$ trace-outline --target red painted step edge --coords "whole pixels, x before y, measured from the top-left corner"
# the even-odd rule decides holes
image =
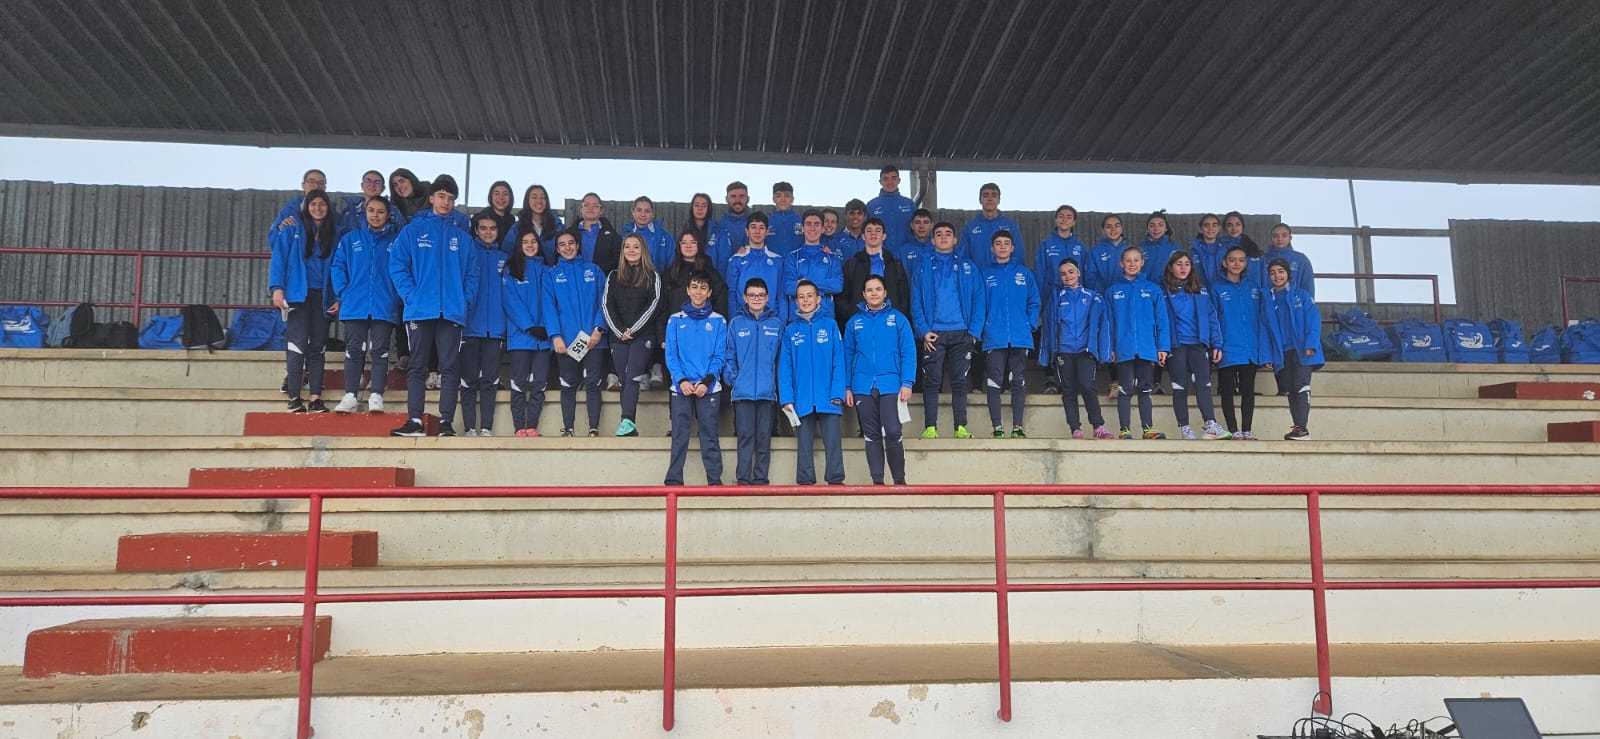
[[[317,487],[358,488],[392,488],[413,487],[415,483],[415,470],[405,467],[293,467],[289,468],[196,468],[190,470],[188,486],[194,488],[265,489]]]
[[[353,437],[385,437],[406,422],[405,414],[339,414],[331,413],[315,414],[275,412],[250,412],[245,415],[244,436],[320,436]],[[423,424],[427,435],[436,436],[438,431],[438,417],[425,414]]]
[[[1600,396],[1600,383],[1590,382],[1509,382],[1482,386],[1478,389],[1478,398],[1483,399],[1567,400],[1593,400]],[[1585,392],[1593,394],[1589,397],[1585,397]]]
[[[1600,442],[1600,421],[1582,421],[1574,422],[1548,423],[1547,428],[1547,440],[1551,442],[1568,442],[1591,443]]]
[[[118,539],[116,571],[121,572],[185,572],[189,571],[303,569],[306,563],[306,532],[185,532],[130,535]],[[325,532],[321,536],[319,559],[321,568],[375,567],[378,559],[378,536],[376,531]]]
[[[136,618],[81,621],[31,632],[27,639],[23,672],[26,678],[42,678],[57,675],[101,675],[147,673],[195,673],[289,671],[298,670],[301,623],[300,617],[229,617],[221,618]],[[324,660],[331,644],[331,616],[319,616],[316,621],[314,661]]]

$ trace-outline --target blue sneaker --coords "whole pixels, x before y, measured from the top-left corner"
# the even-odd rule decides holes
[[[623,419],[619,424],[615,432],[615,437],[631,437],[638,436],[637,428],[633,420],[627,419]]]

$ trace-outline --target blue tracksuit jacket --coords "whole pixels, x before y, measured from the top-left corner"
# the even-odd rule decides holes
[[[1123,278],[1120,263],[1121,255],[1128,245],[1125,240],[1114,242],[1102,237],[1090,250],[1088,262],[1084,267],[1081,279],[1083,286],[1091,290],[1102,293],[1115,282]]]
[[[1172,345],[1170,317],[1161,288],[1142,277],[1128,278],[1124,276],[1105,291],[1104,298],[1107,304],[1111,334],[1111,350],[1117,363],[1141,359],[1153,362],[1158,361],[1157,352],[1170,352]]]
[[[333,256],[322,257],[316,248],[310,257],[305,256],[305,247],[308,236],[306,224],[298,223],[292,227],[276,230],[270,240],[272,247],[269,268],[269,290],[283,289],[287,303],[304,303],[308,290],[320,290],[325,304],[331,306],[333,293],[330,289],[330,271],[329,264]]]
[[[477,298],[469,311],[462,336],[470,338],[486,338],[503,339],[506,334],[504,303],[501,286],[507,256],[498,242],[486,245],[480,242],[474,242],[474,255],[479,261],[477,273]]]
[[[880,194],[866,203],[866,211],[869,217],[876,217],[884,222],[886,238],[885,244],[893,251],[902,243],[913,238],[909,228],[910,222],[917,207],[915,201],[898,192],[891,192],[880,190]]]
[[[1078,263],[1080,275],[1086,273],[1089,250],[1074,233],[1062,238],[1057,232],[1052,231],[1039,245],[1036,251],[1033,270],[1039,284],[1041,302],[1047,301],[1054,289],[1060,285],[1059,268],[1062,261],[1070,259]]]
[[[458,325],[465,325],[466,318],[477,297],[479,260],[475,258],[476,240],[456,224],[456,218],[439,216],[429,210],[419,213],[402,229],[391,246],[388,265],[391,282],[404,305],[403,316],[405,321],[442,319]]]
[[[728,341],[727,323],[724,317],[714,311],[709,302],[698,308],[689,303],[668,318],[663,342],[667,369],[674,382],[671,391],[674,395],[679,394],[678,380],[707,381],[711,392],[719,392],[721,387],[720,378],[724,370],[724,359]]]
[[[875,390],[881,394],[896,394],[903,388],[911,388],[916,378],[917,350],[909,319],[886,302],[877,310],[869,309],[864,301],[858,304],[858,309],[845,324],[843,330],[848,382],[847,386],[856,396],[869,396]]]
[[[364,230],[370,228],[365,217],[365,196],[351,196],[343,199],[337,227],[341,236],[353,231]],[[397,207],[387,198],[383,198],[389,205],[389,225],[395,226],[397,231],[405,225],[407,220]]]
[[[992,249],[992,236],[996,231],[1004,229],[1009,231],[1019,252],[1024,249],[1023,236],[1019,225],[1013,220],[998,211],[994,218],[986,218],[981,212],[963,226],[960,239],[956,251],[964,255],[980,268],[986,268],[995,264]]]
[[[391,282],[388,269],[389,249],[401,230],[392,223],[388,224],[380,231],[375,232],[363,223],[361,227],[346,234],[340,241],[334,253],[331,269],[331,284],[340,306],[338,317],[342,320],[380,320],[396,324],[401,321],[401,302]]]
[[[1276,358],[1275,363],[1281,364],[1283,355],[1286,351],[1294,351],[1299,354],[1301,363],[1307,366],[1320,367],[1325,363],[1321,339],[1321,316],[1311,295],[1297,287],[1290,286],[1280,290],[1269,290],[1267,298],[1272,342]],[[1315,351],[1310,358],[1303,355],[1306,348]]]
[[[777,401],[777,363],[784,323],[779,312],[769,304],[759,317],[751,314],[747,308],[741,308],[729,324],[723,374],[725,382],[731,386],[731,400],[736,401]]]
[[[544,274],[543,311],[548,334],[552,340],[558,335],[568,344],[572,343],[579,333],[591,332],[591,350],[599,348],[605,344],[604,320],[602,301],[605,277],[601,269],[580,255],[570,259],[563,259],[553,266],[546,269]]]
[[[767,284],[769,299],[768,306],[778,312],[780,316],[787,315],[788,297],[785,293],[783,280],[785,258],[768,248],[757,251],[748,245],[730,258],[725,273],[730,305],[742,305],[745,286],[749,279],[759,277]]]
[[[1273,358],[1268,325],[1266,291],[1246,277],[1237,283],[1223,278],[1212,284],[1211,289],[1217,308],[1222,338],[1221,345],[1222,357],[1219,368],[1251,364],[1258,365],[1281,362],[1281,358]]]
[[[848,230],[841,228],[828,242],[831,251],[837,256],[841,263],[848,260],[856,254],[865,249],[864,238],[850,234]]]
[[[1167,261],[1173,253],[1181,250],[1182,246],[1171,238],[1169,233],[1158,240],[1151,240],[1148,236],[1141,242],[1140,247],[1145,259],[1144,272],[1144,278],[1159,285],[1163,279]]]
[[[728,258],[749,241],[746,229],[750,210],[746,210],[744,214],[736,216],[731,213],[726,213],[711,224],[706,252],[716,269],[725,275]]]
[[[1109,316],[1104,298],[1098,293],[1081,286],[1074,288],[1057,287],[1052,293],[1050,302],[1046,304],[1044,322],[1041,329],[1041,350],[1038,358],[1041,365],[1049,366],[1054,355],[1087,352],[1103,363],[1109,361],[1110,347]]]
[[[538,339],[528,333],[529,329],[537,327],[547,331],[543,313],[545,302],[543,296],[546,267],[538,260],[530,260],[525,263],[524,279],[519,280],[507,270],[501,277],[504,319],[507,330],[507,340],[506,347],[508,351],[542,351],[551,349],[549,338]]]
[[[934,252],[917,262],[916,271],[911,274],[911,318],[916,335],[921,336],[929,332],[960,330],[966,331],[976,339],[982,336],[985,319],[986,288],[981,270],[969,260],[953,251],[949,254]]]
[[[846,383],[846,364],[843,339],[834,320],[818,311],[808,317],[798,315],[786,324],[780,345],[778,368],[778,392],[780,405],[793,405],[795,414],[802,417],[815,413],[842,415],[842,404]]]
[[[1196,343],[1208,349],[1220,348],[1221,330],[1215,304],[1214,297],[1207,287],[1202,286],[1199,293],[1190,293],[1182,290],[1166,293],[1166,300],[1172,331],[1172,343],[1174,347]]]
[[[782,257],[795,250],[803,243],[801,212],[791,208],[787,210],[774,210],[768,213],[769,223],[769,232],[765,242],[769,250]]]
[[[843,263],[838,255],[826,253],[820,245],[804,245],[784,258],[782,293],[788,306],[788,314],[791,318],[796,310],[793,300],[798,283],[802,278],[815,283],[821,294],[822,302],[818,312],[831,319],[834,313],[832,296],[844,290]]]
[[[1031,271],[1015,258],[1004,264],[996,264],[985,271],[985,322],[980,338],[985,350],[1009,348],[1034,348],[1033,331],[1038,327],[1041,315],[1041,304],[1038,283]]]
[[[1315,272],[1309,259],[1304,253],[1293,250],[1292,246],[1280,249],[1268,247],[1263,255],[1258,279],[1263,288],[1272,289],[1268,273],[1268,265],[1275,259],[1284,259],[1291,267],[1289,285],[1303,291],[1311,298],[1315,299]]]

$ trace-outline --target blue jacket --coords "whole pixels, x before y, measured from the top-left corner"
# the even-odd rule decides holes
[[[298,223],[294,226],[276,230],[270,240],[272,246],[269,270],[269,290],[283,289],[287,303],[304,303],[309,290],[321,290],[324,306],[331,305],[334,292],[330,290],[329,265],[333,253],[323,258],[315,248],[311,257],[305,256],[305,247],[308,237],[306,225]]]
[[[1059,271],[1060,263],[1069,258],[1077,263],[1081,275],[1087,272],[1089,251],[1074,233],[1062,238],[1053,229],[1051,234],[1041,241],[1036,251],[1033,270],[1039,284],[1041,303],[1047,302],[1054,289],[1060,286]]]
[[[955,251],[964,255],[980,268],[986,268],[995,264],[992,249],[992,235],[997,231],[1003,229],[1010,231],[1019,253],[1024,250],[1022,231],[1017,223],[1005,215],[998,213],[994,219],[986,218],[981,212],[963,226],[960,240]]]
[[[857,396],[868,396],[875,390],[882,394],[897,394],[901,388],[911,388],[916,379],[917,350],[909,320],[886,301],[884,306],[876,310],[869,309],[864,301],[843,327],[844,345],[849,390]]]
[[[924,241],[918,240],[909,235],[906,240],[897,245],[885,245],[905,266],[909,276],[914,270],[916,260],[935,251],[930,241]]]
[[[1247,276],[1243,276],[1238,284],[1221,277],[1211,287],[1217,308],[1222,337],[1221,345],[1222,357],[1219,368],[1251,364],[1258,365],[1281,362],[1281,358],[1273,358],[1268,323],[1266,291]]]
[[[1084,287],[1093,291],[1102,292],[1123,277],[1120,262],[1122,253],[1128,246],[1126,240],[1114,242],[1102,237],[1090,250],[1088,262],[1084,267],[1081,280]]]
[[[1271,290],[1271,285],[1268,273],[1270,261],[1282,258],[1290,264],[1289,285],[1303,291],[1311,298],[1315,299],[1315,272],[1309,259],[1304,253],[1293,250],[1292,246],[1280,249],[1271,247],[1266,249],[1261,261],[1261,268],[1258,279],[1262,287]]]
[[[729,259],[726,274],[730,305],[742,305],[745,286],[749,279],[759,277],[767,284],[769,299],[768,306],[782,316],[787,315],[788,299],[783,284],[785,258],[772,250],[769,244],[767,249],[759,250],[749,249],[747,253],[736,253]]]
[[[1045,307],[1045,318],[1041,330],[1041,349],[1039,359],[1041,365],[1050,366],[1054,354],[1071,354],[1087,352],[1103,363],[1109,361],[1110,349],[1109,318],[1104,298],[1100,294],[1081,286],[1074,288],[1057,287],[1052,291],[1051,300]]]
[[[808,317],[796,316],[785,325],[779,351],[778,374],[778,393],[780,406],[792,404],[796,415],[802,417],[815,413],[842,415],[842,405],[846,382],[846,363],[843,339],[832,317],[821,315],[820,310]]]
[[[602,296],[606,277],[600,268],[577,254],[573,259],[563,259],[544,271],[543,316],[550,339],[560,336],[566,344],[571,344],[579,333],[592,332],[591,339],[591,350],[600,348],[605,342]]]
[[[744,308],[735,315],[728,327],[723,377],[731,387],[732,401],[777,400],[777,363],[784,323],[779,313],[769,304],[758,318]]]
[[[340,241],[334,253],[330,269],[333,292],[340,304],[338,317],[342,320],[380,320],[395,324],[401,321],[401,302],[391,282],[388,269],[389,249],[401,230],[391,223],[376,233],[365,225],[345,235]]]
[[[726,274],[727,262],[731,255],[748,242],[746,227],[750,211],[746,210],[743,215],[737,216],[731,213],[726,213],[721,217],[712,222],[708,237],[710,242],[706,247],[706,253],[718,271]]]
[[[842,263],[865,249],[864,238],[852,235],[842,227],[828,242],[831,251]]]
[[[675,252],[675,242],[669,232],[658,223],[653,221],[649,225],[642,228],[630,220],[622,229],[622,236],[638,233],[644,238],[647,245],[647,249],[653,265],[658,273],[666,270]]]
[[[1142,277],[1128,278],[1124,276],[1105,291],[1111,338],[1110,343],[1115,362],[1120,363],[1140,359],[1158,361],[1157,352],[1170,352],[1172,346],[1170,317],[1161,288]]]
[[[474,257],[475,239],[454,223],[455,218],[441,217],[429,210],[419,213],[402,229],[391,246],[388,265],[391,282],[404,305],[403,316],[405,321],[441,319],[463,326],[476,298],[480,260]]]
[[[1233,242],[1224,237],[1219,237],[1217,241],[1209,244],[1197,236],[1188,248],[1194,268],[1203,284],[1210,286],[1222,276],[1222,260],[1226,250],[1232,246]]]
[[[1041,303],[1038,282],[1031,271],[1016,258],[1004,264],[997,264],[985,270],[984,324],[981,339],[985,350],[1008,348],[1034,348],[1033,332],[1039,325],[1041,314]]]
[[[889,192],[881,190],[879,194],[866,203],[868,217],[876,217],[884,222],[886,238],[885,245],[895,252],[898,245],[913,238],[909,228],[909,224],[917,208],[915,201],[898,192]]]
[[[362,196],[351,196],[343,199],[339,218],[337,222],[338,233],[342,236],[352,231],[368,229],[364,205],[366,198]],[[390,225],[394,225],[397,231],[406,224],[407,220],[397,207],[387,198],[383,198],[389,205]]]
[[[280,208],[269,225],[267,236],[269,247],[271,246],[273,238],[282,230],[281,225],[287,218],[296,218],[297,226],[304,201],[304,194],[291,197]],[[336,218],[340,218],[337,212],[329,215]]]
[[[933,331],[965,330],[976,339],[982,335],[985,321],[986,286],[980,269],[958,252],[945,255],[934,252],[916,262],[915,272],[911,273],[911,317],[914,331],[918,337]]]
[[[1297,353],[1303,366],[1319,367],[1325,364],[1321,338],[1321,315],[1311,295],[1297,287],[1289,286],[1281,290],[1269,290],[1267,298],[1269,317],[1269,326],[1276,364],[1281,366],[1284,354],[1290,350]],[[1306,357],[1303,352],[1308,349],[1314,350],[1312,357]]]
[[[545,302],[543,298],[545,265],[536,259],[525,262],[524,280],[517,280],[508,270],[501,277],[504,319],[507,330],[507,342],[506,347],[508,351],[548,351],[551,347],[543,314]],[[537,328],[546,334],[546,338],[541,339],[529,334],[529,329]]]
[[[1209,350],[1219,348],[1222,336],[1214,298],[1209,289],[1203,286],[1198,293],[1190,293],[1182,290],[1167,293],[1165,297],[1171,325],[1172,345],[1198,344]],[[1190,332],[1193,336],[1180,336]]]
[[[501,287],[507,256],[498,243],[488,245],[475,241],[473,254],[479,261],[477,272],[477,297],[469,311],[463,333],[463,337],[503,339],[506,335],[505,309]]]
[[[1144,274],[1145,279],[1157,284],[1161,284],[1164,277],[1167,261],[1173,253],[1182,250],[1181,245],[1173,241],[1168,233],[1160,239],[1153,241],[1147,237],[1141,242],[1140,247],[1145,259]]]
[[[787,316],[793,318],[795,310],[794,297],[798,283],[802,278],[815,283],[821,294],[822,301],[818,310],[823,316],[831,318],[834,314],[832,297],[843,290],[844,284],[842,260],[836,255],[827,253],[820,245],[804,245],[784,257],[782,294],[788,306]]]
[[[554,215],[556,228],[543,234],[541,239],[540,258],[546,266],[550,266],[559,260],[555,250],[555,238],[564,229],[563,220],[559,215]],[[510,229],[504,241],[505,247],[508,254],[516,249],[520,238],[521,224],[519,219]]]
[[[766,240],[767,248],[781,258],[799,247],[803,242],[801,213],[793,208],[787,210],[773,210],[767,213],[769,220],[769,232]]]
[[[709,301],[699,309],[688,303],[668,318],[663,342],[667,369],[674,382],[671,391],[674,395],[679,394],[678,382],[683,379],[696,382],[707,381],[710,392],[719,392],[721,388],[720,378],[724,369],[725,354],[728,342],[728,327],[725,318],[714,311]]]

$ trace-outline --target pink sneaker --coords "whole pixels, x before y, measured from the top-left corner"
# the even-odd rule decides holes
[[[1098,426],[1094,429],[1094,438],[1101,440],[1108,440],[1116,437],[1104,425]]]
[[[1086,438],[1084,432],[1080,429],[1075,429],[1071,431],[1071,437],[1074,439],[1081,440]]]

